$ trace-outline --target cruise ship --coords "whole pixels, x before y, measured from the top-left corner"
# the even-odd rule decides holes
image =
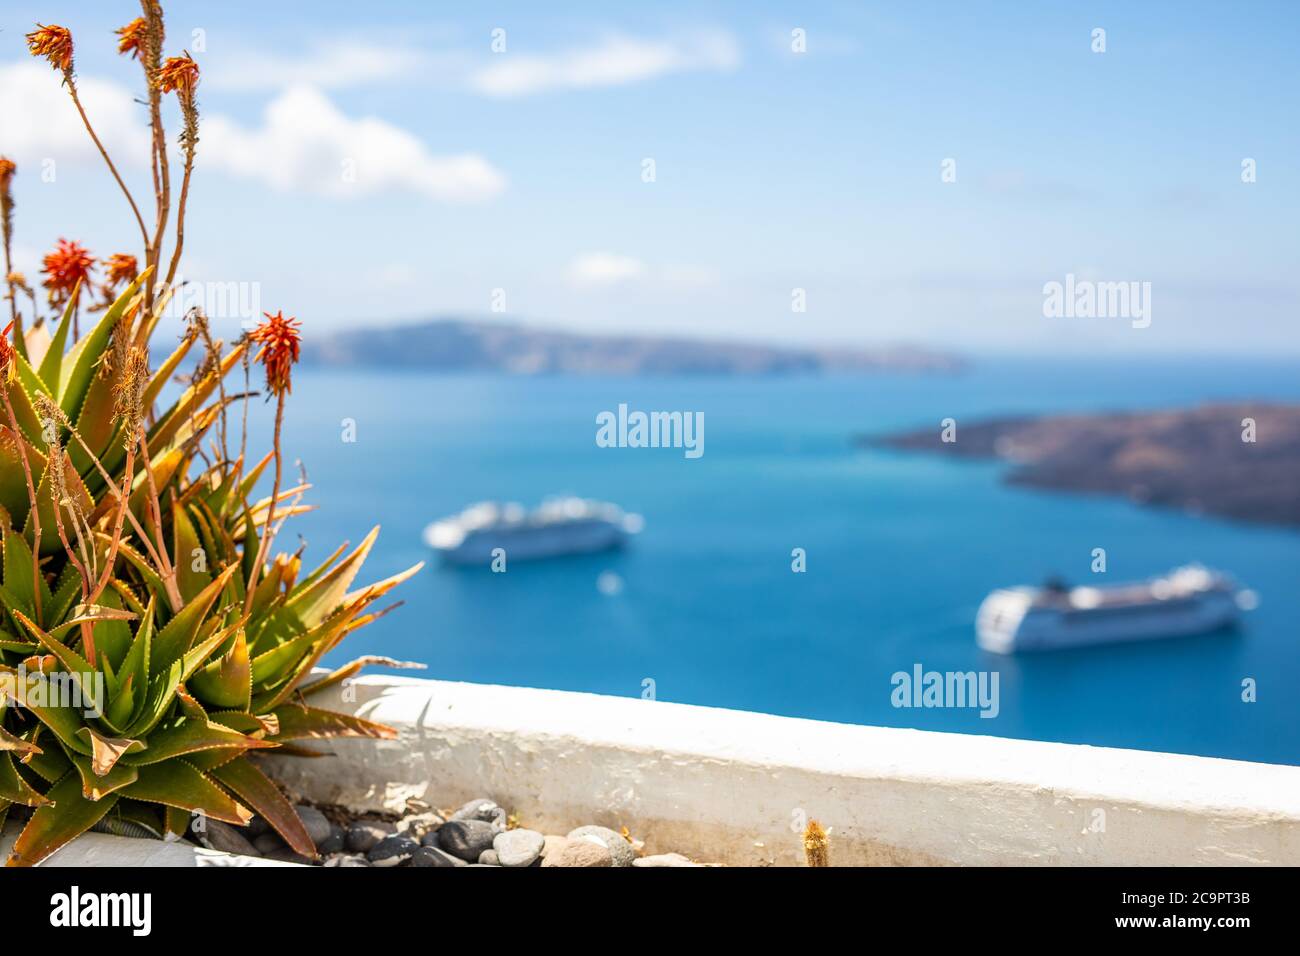
[[[462,565],[489,564],[496,556],[497,549],[503,549],[505,560],[532,560],[566,555],[594,553],[620,547],[644,525],[639,515],[625,513],[617,505],[576,497],[549,499],[531,512],[518,503],[485,502],[473,505],[461,513],[432,523],[424,530],[424,541],[449,563]]]
[[[1254,594],[1238,589],[1230,577],[1199,566],[1187,566],[1148,581],[1101,587],[1069,587],[1055,580],[1039,588],[1021,587],[995,590],[984,600],[976,616],[977,643],[988,651],[1003,653],[1060,649],[1111,643],[1192,635],[1229,627],[1237,621],[1240,611],[1254,605]]]

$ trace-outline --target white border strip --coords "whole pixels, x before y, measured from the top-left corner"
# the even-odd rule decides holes
[[[793,866],[802,860],[798,821],[810,816],[831,829],[834,864],[1115,865],[1300,864],[1300,768],[1179,755],[830,723],[678,704],[555,691],[369,675],[311,700],[314,705],[352,712],[399,729],[397,741],[347,740],[325,742],[333,756],[319,758],[266,757],[268,768],[301,798],[365,809],[400,809],[411,796],[445,807],[480,795],[493,798],[533,827],[560,834],[581,823],[626,826],[654,852],[678,851],[711,863]]]

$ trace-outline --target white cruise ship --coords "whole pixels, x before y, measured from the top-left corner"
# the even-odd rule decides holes
[[[625,513],[615,505],[576,497],[549,499],[531,513],[517,503],[484,502],[471,506],[460,514],[434,522],[425,528],[424,541],[448,562],[461,565],[488,564],[494,559],[496,549],[503,549],[506,561],[538,559],[565,555],[594,553],[620,547],[644,525],[639,515]]]
[[[1253,592],[1239,590],[1231,578],[1198,566],[1187,566],[1149,581],[1102,587],[1069,587],[1053,582],[1040,588],[1022,587],[995,590],[983,601],[976,618],[977,642],[986,650],[1002,653],[1044,650],[1191,635],[1208,632],[1235,624],[1241,610],[1253,606]]]

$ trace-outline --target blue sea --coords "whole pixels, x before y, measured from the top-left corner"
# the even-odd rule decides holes
[[[290,523],[282,548],[306,539],[309,565],[343,540],[359,541],[376,522],[383,530],[365,574],[373,580],[429,558],[420,539],[425,523],[492,497],[531,504],[562,492],[610,500],[645,517],[645,530],[621,553],[509,566],[506,573],[428,565],[398,592],[406,605],[349,640],[332,661],[372,652],[427,663],[427,676],[640,697],[649,685],[664,700],[837,721],[1179,752],[1300,765],[1300,532],[1135,507],[1123,500],[1040,492],[1002,485],[1002,465],[854,447],[853,436],[1005,414],[1176,407],[1217,399],[1300,399],[1300,369],[1294,363],[1037,361],[981,361],[962,375],[752,379],[596,379],[434,375],[306,369],[298,370],[286,424],[286,454],[306,466],[317,510]],[[1040,581],[1051,572],[1093,584],[1092,550],[1107,549],[1107,581],[1135,580],[1193,560],[1230,572],[1262,599],[1238,632],[1031,657],[991,656],[975,646],[972,621],[980,600],[994,587]],[[706,453],[692,461],[680,449],[597,448],[595,416],[622,403],[633,409],[703,411]],[[1000,698],[997,718],[981,718],[976,710],[893,707],[891,675],[917,666],[936,671],[998,671]],[[269,438],[269,409],[258,408],[255,439]],[[806,572],[791,572],[795,548],[806,552]],[[1243,702],[1243,680],[1255,681],[1257,701]],[[355,442],[344,441],[346,420],[355,422]]]

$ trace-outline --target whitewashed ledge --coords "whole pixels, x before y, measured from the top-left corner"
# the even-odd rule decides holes
[[[264,763],[297,797],[364,810],[399,809],[412,797],[443,807],[481,796],[495,799],[532,828],[559,834],[586,823],[629,828],[650,853],[681,852],[702,861],[734,865],[796,865],[803,859],[795,823],[804,813],[832,830],[832,865],[1300,865],[1300,768],[1158,753],[830,723],[630,698],[370,675],[353,682],[348,703],[336,689],[313,698],[313,704],[350,712],[398,728],[399,740],[330,740],[331,756],[312,759],[272,757]]]
[[[39,865],[49,867],[193,867],[298,866],[293,864],[229,854],[192,845],[186,842],[149,839],[127,838],[91,832],[82,835],[57,851]],[[0,837],[0,860],[7,858],[21,829],[16,823],[9,823]]]

